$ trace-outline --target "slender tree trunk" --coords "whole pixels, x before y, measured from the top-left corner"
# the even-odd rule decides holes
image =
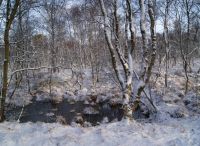
[[[185,58],[185,66],[184,64],[185,71],[186,81],[185,85],[186,83],[185,88],[185,95],[188,91],[188,88],[189,84],[188,86],[189,82],[188,69],[190,67],[190,63],[189,60],[190,60],[188,55],[190,42],[190,11],[189,0],[185,0],[186,8],[187,22],[187,46]]]
[[[124,117],[127,118],[132,118],[132,110],[129,104],[129,101],[131,97],[132,87],[132,72],[133,74],[132,67],[132,58],[130,49],[127,53],[128,55],[128,59],[126,60],[119,48],[118,43],[119,39],[118,24],[119,23],[117,17],[117,1],[115,1],[115,11],[114,15],[115,19],[115,26],[116,30],[114,31],[116,36],[115,49],[113,44],[114,43],[112,43],[109,31],[109,20],[104,4],[103,0],[99,0],[104,20],[104,30],[105,36],[108,46],[109,50],[110,50],[113,67],[115,71],[117,77],[119,81],[122,88],[123,96],[123,101]],[[120,60],[120,62],[124,68],[125,78],[127,80],[124,80],[124,79],[119,71],[117,63],[117,59],[115,56],[115,51],[116,51]]]
[[[148,61],[148,65],[146,71],[145,71],[146,73],[144,77],[144,82],[139,85],[136,95],[136,99],[134,103],[133,110],[135,110],[139,107],[140,97],[141,99],[141,94],[143,91],[146,85],[147,83],[148,85],[151,76],[152,70],[153,67],[155,62],[156,56],[156,42],[155,25],[155,18],[153,8],[153,4],[152,0],[148,0],[148,11],[150,19],[150,24],[151,38],[152,42],[150,43],[152,44],[151,47],[152,50],[151,57]]]
[[[115,52],[114,47],[112,43],[111,38],[109,34],[109,19],[107,15],[107,14],[103,0],[99,0],[101,8],[102,14],[103,14],[104,24],[104,30],[105,36],[108,46],[111,56],[111,57],[113,68],[115,72],[117,77],[122,89],[124,89],[124,81],[119,71],[117,64],[117,59],[115,55]]]
[[[114,0],[114,26],[115,30],[114,28],[115,42],[115,49],[122,65],[125,73],[127,75],[124,77],[128,77],[127,76],[128,69],[126,60],[123,56],[119,46],[119,23],[117,9],[117,1],[119,0]]]
[[[51,21],[50,24],[51,22],[51,47],[50,45],[51,51],[51,64],[53,69],[52,68],[51,74],[53,70],[53,74],[54,73],[56,72],[56,67],[55,69],[56,63],[56,52],[55,48],[56,50],[55,43],[55,0],[52,0],[51,5],[51,10],[50,14],[51,13],[50,17]]]
[[[129,26],[129,30],[131,35],[131,46],[130,53],[132,54],[133,52],[134,56],[133,55],[134,59],[136,56],[135,52],[136,54],[134,47],[135,49],[135,34],[133,24],[133,15],[132,11],[131,0],[126,0],[127,7],[128,13]]]
[[[7,0],[6,13],[6,24],[4,34],[4,43],[5,55],[3,67],[3,83],[2,92],[2,96],[0,96],[0,122],[2,122],[5,118],[4,114],[5,106],[5,100],[7,95],[8,81],[8,68],[10,60],[10,55],[9,38],[9,34],[10,28],[17,12],[18,7],[20,4],[20,0],[15,0],[15,3],[12,10],[11,11],[10,4],[10,0]]]
[[[5,101],[7,94],[8,77],[8,67],[10,58],[9,53],[10,55],[9,51],[10,53],[9,44],[9,31],[7,28],[4,33],[4,38],[5,48],[5,52],[4,56],[5,55],[3,67],[3,80],[2,95],[0,102],[0,122],[4,120],[5,119],[4,112],[5,105]]]
[[[166,0],[165,14],[164,23],[164,34],[165,48],[166,57],[165,60],[165,87],[167,87],[167,83],[168,81],[167,82],[168,74],[168,67],[169,61],[168,63],[169,59],[169,48],[168,33],[168,22],[169,8],[170,1],[168,0]]]
[[[146,30],[146,24],[145,9],[144,0],[139,0],[140,8],[141,13],[140,26],[142,37],[142,43],[143,43],[141,51],[142,58],[141,61],[141,72],[140,70],[141,75],[141,79],[143,79],[145,74],[146,69],[147,57],[146,59],[147,55],[147,45]]]
[[[4,0],[0,0],[0,8],[2,3],[3,1]]]

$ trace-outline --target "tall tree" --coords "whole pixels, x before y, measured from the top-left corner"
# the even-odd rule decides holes
[[[3,80],[2,95],[0,97],[0,122],[4,120],[5,116],[4,117],[5,101],[7,95],[8,77],[8,68],[10,60],[10,51],[9,34],[11,27],[12,24],[16,14],[19,6],[20,4],[20,0],[15,0],[14,3],[13,7],[11,7],[11,0],[7,0],[6,9],[6,21],[4,33],[4,47],[5,51],[3,69]]]
[[[143,79],[143,76],[145,72],[146,68],[147,52],[147,39],[146,32],[147,34],[146,29],[146,16],[145,7],[144,0],[139,0],[140,10],[140,28],[142,36],[142,44],[141,53],[142,57],[141,62],[141,72],[140,72]]]
[[[169,52],[170,47],[169,44],[168,29],[169,31],[168,27],[169,19],[169,12],[170,6],[172,2],[172,0],[166,0],[165,4],[164,17],[164,34],[165,50],[166,55],[165,60],[165,87],[167,87],[168,70]]]
[[[105,36],[108,46],[111,56],[112,60],[112,64],[115,71],[117,77],[121,86],[122,91],[123,93],[123,97],[124,101],[123,102],[124,116],[130,118],[132,117],[132,110],[129,104],[130,98],[131,98],[132,88],[132,72],[133,74],[132,67],[133,67],[132,60],[131,50],[134,48],[134,44],[131,45],[133,45],[131,49],[127,49],[127,51],[126,53],[128,58],[125,58],[121,51],[119,47],[119,32],[118,27],[119,23],[117,17],[117,0],[114,1],[114,8],[115,28],[115,44],[114,46],[110,35],[109,22],[109,18],[106,10],[105,5],[103,0],[99,0],[100,5],[104,20],[104,28]],[[132,15],[129,14],[132,13],[130,1],[128,0],[126,2],[128,7],[127,11],[131,12],[129,13],[128,14],[129,24],[131,32],[131,38],[134,42],[134,36],[132,36],[133,32],[132,27]],[[115,49],[117,53],[120,60],[121,65],[123,66],[125,75],[125,80],[122,75],[123,74],[121,74],[117,63],[117,59],[115,55]]]

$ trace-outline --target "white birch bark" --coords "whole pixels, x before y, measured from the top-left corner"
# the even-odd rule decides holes
[[[133,106],[133,110],[136,110],[139,106],[141,94],[143,91],[146,85],[147,83],[148,85],[151,76],[153,65],[154,67],[154,63],[156,58],[156,42],[155,25],[155,18],[153,8],[153,4],[152,0],[148,0],[148,11],[150,19],[150,24],[151,40],[152,40],[151,45],[152,52],[149,61],[148,59],[148,63],[147,68],[145,72],[146,72],[144,78],[144,80],[141,80],[141,84],[139,84],[136,95],[136,99]]]
[[[140,8],[140,28],[142,36],[142,42],[141,57],[142,57],[141,62],[141,72],[140,70],[141,78],[143,78],[144,77],[147,64],[146,66],[147,57],[146,59],[147,55],[147,45],[146,30],[146,20],[145,9],[144,0],[139,0]]]
[[[109,34],[109,21],[103,0],[99,0],[101,7],[102,12],[104,20],[104,29],[106,40],[108,44],[108,47],[110,51],[112,59],[113,67],[115,71],[120,83],[122,86],[123,97],[124,117],[132,118],[132,110],[129,104],[130,99],[131,97],[132,87],[133,67],[132,68],[133,62],[132,64],[133,61],[131,53],[133,51],[135,43],[134,36],[134,32],[133,28],[132,19],[131,5],[129,0],[127,0],[128,14],[129,30],[131,34],[131,49],[128,49],[127,45],[126,48],[127,46],[125,54],[127,54],[127,57],[124,56],[121,51],[119,45],[119,22],[117,14],[117,0],[114,1],[114,10],[115,30],[115,49],[114,46],[112,43],[111,38]],[[117,61],[115,55],[115,50],[118,55],[120,62],[124,69],[125,78],[126,79],[122,78],[122,76],[119,72],[119,70],[117,67]]]
[[[114,47],[112,43],[111,38],[109,34],[109,19],[107,15],[107,14],[103,0],[99,0],[101,8],[102,14],[103,14],[104,24],[104,30],[105,36],[108,46],[111,56],[112,60],[112,64],[115,71],[116,75],[118,79],[122,89],[124,89],[124,80],[120,73],[117,65],[117,61],[114,50]]]

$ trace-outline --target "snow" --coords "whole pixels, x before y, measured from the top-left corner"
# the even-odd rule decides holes
[[[192,68],[193,72],[189,73],[190,80],[189,91],[185,96],[184,93],[184,88],[185,80],[181,65],[175,66],[169,69],[168,82],[168,88],[165,88],[164,81],[164,69],[161,69],[160,73],[161,73],[157,80],[155,80],[155,74],[152,78],[149,87],[145,90],[148,96],[152,98],[153,102],[157,109],[157,113],[151,114],[149,119],[146,119],[134,121],[124,121],[108,123],[108,118],[106,117],[101,121],[101,125],[93,127],[91,127],[91,124],[84,120],[83,127],[74,122],[72,125],[62,125],[58,123],[26,123],[8,122],[0,123],[0,146],[53,146],[55,145],[80,146],[130,146],[200,146],[200,87],[199,83],[200,81],[199,74],[195,72],[199,69],[200,62],[194,61],[195,66]],[[64,98],[74,102],[77,101],[84,101],[85,104],[95,103],[90,99],[94,96],[97,97],[95,105],[103,101],[107,101],[111,104],[117,104],[122,102],[122,94],[117,87],[116,84],[111,81],[110,76],[102,77],[101,82],[96,84],[95,87],[92,86],[90,70],[85,70],[83,82],[83,88],[80,89],[76,84],[76,79],[71,79],[69,71],[59,73],[52,78],[52,93],[53,97],[49,97],[49,86],[46,82],[48,81],[48,75],[41,74],[43,78],[32,83],[31,87],[37,87],[31,91],[35,92],[36,100],[46,100],[50,98],[54,98],[60,102]],[[7,103],[12,103],[16,105],[24,105],[31,104],[32,97],[24,92],[21,88],[16,91],[16,93],[12,99],[8,99]],[[96,113],[95,109],[85,108],[85,114],[94,114]],[[134,88],[135,90],[145,83],[136,80]],[[148,104],[148,101],[143,101],[146,99],[143,94],[142,98],[143,103]],[[47,116],[53,116],[53,113],[49,112]],[[156,66],[153,72],[157,72]],[[63,119],[60,116],[61,124]]]
[[[87,95],[88,89],[86,88],[82,88],[84,89],[79,90],[78,93],[80,95]]]
[[[200,146],[200,117],[193,117],[184,119],[166,121],[161,123],[145,123],[133,121],[129,121],[123,120],[120,122],[116,122],[107,124],[103,124],[99,126],[86,128],[78,127],[66,126],[56,123],[51,124],[39,123],[27,123],[21,124],[13,122],[5,122],[0,124],[0,145],[5,146],[48,146],[64,145],[71,146],[108,146],[131,146],[129,145],[138,146],[189,146]]]
[[[99,111],[98,111],[91,107],[86,107],[83,112],[85,114],[99,114]]]

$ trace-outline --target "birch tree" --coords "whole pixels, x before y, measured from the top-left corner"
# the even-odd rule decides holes
[[[118,29],[119,23],[117,11],[117,0],[114,0],[114,8],[115,28],[115,44],[113,44],[110,34],[110,29],[109,18],[106,10],[105,5],[103,0],[99,0],[104,21],[104,28],[105,36],[108,46],[111,56],[112,64],[117,77],[119,82],[120,83],[123,94],[123,98],[124,100],[123,102],[124,116],[127,117],[131,118],[132,116],[132,110],[129,104],[130,98],[131,98],[132,86],[132,73],[133,75],[132,66],[132,60],[131,49],[134,49],[134,44],[132,44],[132,48],[127,49],[125,54],[127,54],[127,58],[125,58],[120,49],[119,44],[119,27]],[[131,4],[129,0],[126,1],[128,8],[129,14],[128,19],[129,17],[129,27],[131,31],[131,38],[134,42],[134,36],[132,36],[134,32],[133,33],[132,24],[132,15],[130,15],[131,11]],[[119,67],[117,63],[117,58],[115,55],[115,50],[119,58],[120,62],[123,67],[125,76],[125,79],[120,72]]]
[[[145,64],[146,66],[147,57],[146,59],[147,55],[147,43],[146,28],[146,14],[144,0],[139,0],[140,10],[140,28],[142,36],[142,43],[141,54],[142,56],[141,63],[140,67],[141,65],[141,77],[143,78],[146,68]]]
[[[141,74],[140,78],[140,82],[139,86],[137,90],[135,103],[133,108],[134,110],[138,108],[140,101],[141,95],[144,90],[145,86],[149,83],[152,72],[152,69],[154,65],[156,58],[156,50],[157,52],[156,45],[156,40],[155,27],[155,23],[154,6],[152,0],[148,0],[148,12],[150,20],[150,25],[151,41],[151,50],[150,48],[151,52],[149,53],[151,53],[150,57],[147,59],[146,60],[146,65],[144,66],[148,66],[145,68],[145,72],[142,74]]]
[[[152,43],[151,48],[151,57],[146,62],[146,67],[143,76],[138,79],[142,82],[140,83],[134,98],[132,96],[133,86],[133,59],[132,52],[134,51],[135,47],[135,33],[133,25],[133,12],[131,2],[130,0],[126,0],[126,19],[125,30],[126,42],[124,47],[124,51],[125,53],[123,55],[119,44],[119,21],[117,15],[117,0],[114,0],[113,4],[114,4],[114,26],[115,29],[114,34],[115,40],[114,44],[110,35],[111,33],[111,26],[109,23],[109,19],[108,14],[106,10],[105,5],[103,0],[99,0],[103,16],[105,37],[109,48],[112,60],[113,67],[122,89],[123,95],[123,101],[124,117],[127,118],[132,118],[132,115],[133,111],[137,110],[139,106],[140,102],[141,93],[142,93],[144,89],[146,84],[149,82],[151,74],[152,68],[154,64],[156,57],[156,44],[155,25],[155,21],[153,7],[153,2],[150,0],[148,2],[148,8],[150,20],[150,26]],[[142,8],[141,15],[142,16],[141,23],[141,30],[143,38],[143,47],[146,51],[146,38],[144,6],[144,1],[140,1],[140,7]],[[116,53],[120,61],[120,63],[123,68],[123,74],[119,68],[119,66],[117,63],[117,58],[115,55]],[[129,29],[130,38],[128,38],[128,31]],[[130,47],[127,45],[129,41],[130,39]],[[134,100],[133,104],[131,101],[132,97]],[[142,56],[146,57],[146,54]]]

